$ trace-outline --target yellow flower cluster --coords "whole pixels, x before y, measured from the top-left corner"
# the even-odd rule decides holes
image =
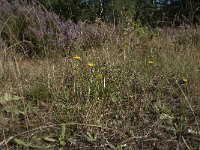
[[[154,64],[154,61],[152,60],[148,60],[148,64]]]
[[[87,66],[90,67],[94,67],[94,64],[92,63],[87,63]]]
[[[103,74],[99,73],[98,73],[95,75],[96,79],[102,79],[103,78]],[[94,63],[90,62],[88,62],[87,65],[90,69],[91,68],[95,66]],[[81,58],[80,56],[75,56],[73,57],[75,60],[79,60],[80,62]]]
[[[79,56],[74,56],[73,58],[76,60],[81,60],[81,57]],[[87,66],[90,67],[94,67],[94,64],[92,63],[87,63]]]
[[[79,56],[74,56],[73,58],[77,60],[81,60],[81,57]]]
[[[187,78],[183,77],[182,76],[182,80],[183,84],[188,84],[189,80]]]

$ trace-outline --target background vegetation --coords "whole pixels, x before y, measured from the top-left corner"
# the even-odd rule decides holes
[[[105,21],[115,23],[123,22],[126,17],[130,18],[137,22],[137,20],[153,25],[157,25],[161,21],[160,25],[179,25],[184,22],[191,24],[194,23],[199,23],[199,18],[200,10],[199,8],[200,4],[200,0],[72,0],[68,1],[52,0],[39,0],[40,3],[50,10],[52,10],[58,14],[64,19],[68,19],[70,18],[75,21],[82,20],[93,21],[97,18],[100,18]]]
[[[109,149],[113,150],[132,149],[190,149],[200,149],[200,135],[200,99],[200,67],[200,55],[199,51],[200,47],[199,8],[199,1],[173,1],[169,3],[149,1],[124,1],[120,0],[110,1],[58,1],[54,0],[44,1],[0,0],[0,133],[0,149]]]

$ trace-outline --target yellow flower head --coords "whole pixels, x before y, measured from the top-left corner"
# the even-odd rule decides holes
[[[188,84],[189,80],[187,78],[183,77],[182,76],[182,80],[183,84]]]
[[[88,63],[87,66],[89,67],[93,67],[95,65],[92,63]]]
[[[148,60],[148,64],[154,64],[154,61],[152,60]]]
[[[97,75],[96,73],[96,78],[98,79],[102,79],[103,78],[103,74],[98,73]]]
[[[74,56],[76,57],[72,57],[77,60],[81,60],[81,57],[79,56]]]

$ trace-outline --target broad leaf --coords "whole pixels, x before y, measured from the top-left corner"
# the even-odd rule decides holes
[[[31,146],[29,145],[31,144],[28,144],[20,139],[15,138],[17,139],[14,140],[16,144],[21,145],[27,147]]]
[[[45,137],[44,140],[50,142],[56,142],[57,140],[51,137]]]

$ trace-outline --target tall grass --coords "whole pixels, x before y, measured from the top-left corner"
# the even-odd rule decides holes
[[[13,46],[19,41],[14,41],[10,44],[12,36],[9,34],[6,39],[2,34],[4,32],[8,33],[4,28],[9,24],[4,19],[4,24],[0,40],[1,51],[0,58],[0,108],[0,118],[1,116],[0,129],[3,133],[0,137],[0,146],[4,149],[27,149],[31,148],[44,149],[116,149],[199,149],[199,121],[200,113],[199,92],[200,88],[199,79],[199,62],[200,64],[199,44],[200,36],[199,27],[193,28],[182,28],[172,29],[166,28],[153,30],[139,26],[134,26],[131,24],[125,28],[120,27],[114,29],[101,22],[91,25],[82,24],[81,32],[77,33],[76,38],[70,40],[70,44],[74,46],[69,47],[70,54],[66,52],[66,58],[61,55],[54,56],[45,55],[45,57],[38,59],[35,58],[29,59],[25,56],[15,52],[17,47]],[[50,50],[50,43],[46,43],[41,50]],[[53,35],[50,39],[57,40]],[[36,27],[31,22],[30,26]],[[9,18],[11,22],[16,20]],[[42,35],[41,40],[45,39]]]

